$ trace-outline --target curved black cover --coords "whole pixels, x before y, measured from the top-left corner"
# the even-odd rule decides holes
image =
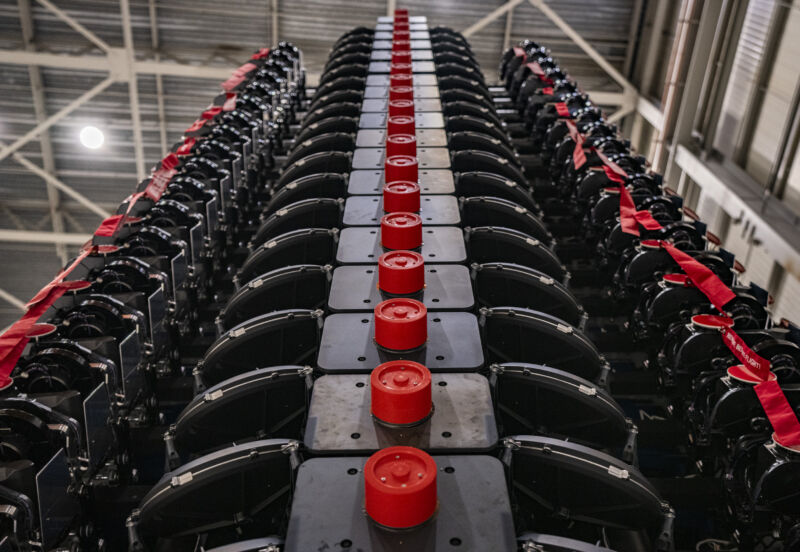
[[[341,224],[341,220],[344,207],[344,200],[340,198],[308,198],[285,206],[273,212],[263,221],[250,242],[250,247],[257,247],[272,238],[295,230],[311,228],[338,228]]]
[[[563,283],[567,276],[566,269],[555,254],[542,242],[520,231],[502,227],[487,227],[465,228],[465,239],[470,260],[478,263],[493,262],[509,262],[531,267],[544,273]]]
[[[209,348],[197,369],[207,387],[239,374],[258,368],[283,365],[304,365],[313,363],[319,343],[321,311],[315,311],[300,309],[289,309],[261,315],[236,326],[221,336]]]
[[[542,220],[533,212],[523,206],[506,199],[486,195],[461,198],[460,202],[462,225],[470,227],[495,226],[510,228],[524,233],[536,239],[549,244],[553,242],[553,238]]]
[[[292,231],[276,237],[261,245],[250,254],[243,264],[238,275],[239,282],[243,283],[248,282],[260,275],[281,267],[303,264],[311,264],[324,265],[333,263],[336,251],[338,236],[338,229],[311,228]]]
[[[567,288],[544,273],[529,267],[511,263],[486,263],[472,265],[472,276],[474,283],[475,296],[480,305],[485,307],[516,306],[543,312],[561,319],[575,327],[581,326],[584,321],[584,310],[573,295]]]
[[[265,438],[286,438],[299,439],[307,411],[310,369],[299,366],[279,366],[270,368],[260,368],[225,380],[196,396],[183,410],[174,424],[174,441],[180,453],[200,454],[232,443]]]
[[[218,322],[223,329],[227,330],[258,315],[274,311],[294,308],[311,309],[323,308],[326,302],[331,271],[331,267],[308,264],[302,264],[279,268],[263,274],[248,282],[232,295],[218,317]]]
[[[596,380],[606,363],[591,341],[582,333],[562,320],[544,313],[528,309],[513,307],[497,307],[481,310],[484,340],[487,351],[487,360],[497,363],[510,362],[522,362],[546,365],[563,370],[588,380]]]

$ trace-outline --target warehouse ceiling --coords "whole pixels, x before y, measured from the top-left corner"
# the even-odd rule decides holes
[[[331,45],[341,34],[357,25],[373,25],[376,17],[387,13],[387,3],[358,0],[121,0],[0,0],[0,150],[26,136],[38,123],[56,114],[98,84],[101,92],[0,161],[0,230],[90,234],[101,219],[101,211],[112,211],[137,182],[137,168],[149,167],[163,156],[165,146],[175,141],[219,89],[220,76],[238,65],[256,49],[279,40],[291,41],[303,51],[312,83],[323,64]],[[523,1],[513,11],[509,28],[504,14],[469,38],[488,79],[492,80],[504,43],[532,37],[548,46],[586,90],[620,91],[612,79],[534,7]],[[550,0],[549,5],[610,63],[623,72],[630,66],[633,50],[629,36],[640,0]],[[64,259],[76,253],[78,247],[8,240],[13,234],[6,232],[0,246],[4,269],[0,274],[0,328],[21,315],[19,300],[25,302],[58,271]],[[415,15],[427,15],[430,24],[465,30],[505,2],[498,0],[398,1]],[[109,75],[104,46],[116,54],[131,51],[136,62],[155,62],[135,75],[138,109],[133,109],[128,81],[103,82]],[[95,204],[94,211],[47,184],[39,167]],[[105,143],[94,151],[80,144],[79,132],[90,124],[104,132]],[[62,65],[52,55],[44,65],[29,65],[43,59],[42,54],[70,54],[78,61]],[[133,112],[139,114],[141,139],[138,165]],[[126,43],[124,10],[129,3],[131,33]],[[121,65],[112,60],[110,70],[119,72]]]

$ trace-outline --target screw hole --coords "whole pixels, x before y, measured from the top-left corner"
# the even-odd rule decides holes
[[[431,234],[433,233],[433,230],[427,230],[426,233]]]
[[[352,542],[348,539],[345,539],[340,542],[340,546],[343,548],[349,548],[352,546]],[[458,540],[458,539],[451,539],[451,545],[453,541],[454,540]],[[460,544],[460,540],[459,540],[459,544]]]
[[[374,258],[374,254],[368,254],[368,258]]]
[[[363,388],[365,385],[365,383],[363,382],[358,382],[354,385],[359,388]]]
[[[444,470],[447,473],[454,473],[455,469],[453,467],[447,466],[449,467],[445,467]]]
[[[428,272],[433,273],[437,273],[437,269],[430,269],[430,271]]]
[[[352,439],[359,439],[361,435],[360,434],[360,433],[355,432],[357,433],[352,433],[351,436]]]
[[[371,269],[367,269],[369,270],[366,270],[367,275],[368,274],[371,274],[375,271]]]
[[[439,384],[438,385],[443,387],[448,385],[446,381],[441,381],[437,383]]]
[[[351,475],[354,475],[358,473],[358,470],[354,468],[351,468],[347,470],[347,473]],[[445,472],[447,469],[446,467]]]
[[[362,319],[361,322],[366,324],[367,323],[370,321],[367,319]]]
[[[438,355],[434,358],[436,358],[436,360],[444,360],[445,357],[442,355]]]
[[[434,298],[433,297],[432,302],[437,303],[439,302],[439,299],[438,298]]]
[[[452,435],[452,433],[450,432],[446,431],[442,433],[442,436],[446,438],[450,438]]]
[[[438,318],[434,318],[433,321],[436,322],[441,322],[441,319],[437,317]]]
[[[357,356],[357,360],[361,362],[365,361],[366,359],[367,358],[363,356],[359,356],[358,358]]]
[[[436,254],[435,253],[431,253],[430,252],[429,257],[433,258],[431,257],[436,257]]]
[[[374,230],[373,230],[369,232],[371,233],[369,234],[375,234],[378,232]]]
[[[457,538],[453,537],[455,538],[451,538],[450,541],[449,541],[452,546],[460,546],[462,543],[461,539]]]
[[[371,303],[371,299],[364,299],[363,302],[367,304],[370,303]]]

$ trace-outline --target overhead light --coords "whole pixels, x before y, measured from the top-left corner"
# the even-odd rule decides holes
[[[86,126],[81,130],[79,135],[81,143],[87,148],[92,149],[99,149],[104,143],[104,135],[101,130],[94,126]]]

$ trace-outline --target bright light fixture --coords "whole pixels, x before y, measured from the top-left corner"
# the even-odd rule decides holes
[[[99,149],[104,143],[104,135],[101,130],[94,126],[85,126],[80,133],[80,141],[86,148],[93,149]]]

